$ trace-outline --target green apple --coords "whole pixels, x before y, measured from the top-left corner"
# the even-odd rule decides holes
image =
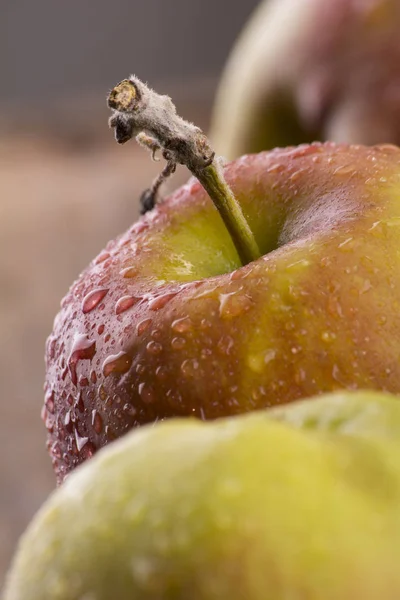
[[[400,47],[398,32],[400,24],[400,3],[396,0],[263,0],[249,21],[232,50],[219,87],[214,111],[211,137],[217,151],[228,158],[235,158],[245,153],[316,140],[328,140],[339,142],[373,144],[385,142],[400,143],[399,75]]]
[[[400,404],[396,398],[374,392],[348,392],[329,395],[280,408],[207,423],[192,419],[171,420],[130,433],[74,472],[43,506],[23,537],[7,582],[4,600],[215,600],[282,600],[293,599],[322,600],[397,600],[400,596]]]
[[[227,166],[224,172],[250,225],[263,256],[244,266],[216,209],[197,181],[190,181],[107,246],[75,282],[64,299],[46,348],[47,374],[43,414],[48,430],[48,443],[59,483],[72,469],[104,445],[138,425],[176,416],[191,415],[206,419],[240,413],[333,390],[367,388],[400,393],[400,150],[390,145],[373,148],[314,144],[243,157]]]

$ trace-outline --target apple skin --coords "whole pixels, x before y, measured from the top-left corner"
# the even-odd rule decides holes
[[[138,221],[91,263],[67,293],[46,346],[47,366],[43,415],[48,431],[48,444],[59,483],[77,465],[132,427],[175,416],[193,415],[205,420],[245,412],[333,390],[366,388],[400,393],[400,149],[388,145],[374,148],[338,146],[326,143],[245,156],[225,167],[225,174],[253,230],[263,257],[241,268],[232,242],[213,204],[196,180],[191,181]]]
[[[298,598],[333,600],[397,600],[400,596],[400,403],[389,395],[372,392],[342,392],[265,411],[203,423],[194,419],[177,419],[133,431],[78,469],[46,502],[22,538],[8,580],[4,600],[80,600],[84,598],[130,600],[137,597],[143,600],[212,600],[256,600]]]
[[[230,159],[246,153],[317,140],[328,140],[343,143],[360,143],[368,145],[386,142],[400,144],[400,104],[399,100],[400,72],[400,39],[398,33],[400,25],[400,3],[396,0],[303,0],[263,0],[244,28],[231,52],[218,89],[212,122],[211,139],[217,152]]]

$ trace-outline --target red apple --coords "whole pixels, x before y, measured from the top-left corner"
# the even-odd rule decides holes
[[[204,420],[279,404],[331,390],[366,388],[400,393],[400,150],[392,146],[369,147],[339,146],[329,143],[299,146],[243,157],[226,166],[224,171],[259,245],[262,257],[244,266],[214,205],[196,180],[190,181],[107,246],[74,283],[64,299],[46,348],[47,375],[44,417],[48,431],[48,445],[59,480],[98,449],[137,425],[181,415],[194,415]]]

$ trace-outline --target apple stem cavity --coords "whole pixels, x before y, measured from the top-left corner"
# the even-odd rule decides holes
[[[108,106],[112,109],[113,113],[109,120],[110,127],[114,129],[116,142],[122,144],[135,137],[138,143],[151,151],[154,160],[158,149],[162,154],[163,158],[167,161],[167,165],[153,183],[152,187],[144,192],[141,198],[141,213],[146,212],[154,207],[160,186],[175,170],[177,164],[185,165],[199,181],[209,195],[220,214],[235,246],[242,264],[246,264],[260,257],[261,253],[241,207],[225,179],[220,164],[220,160],[212,149],[207,138],[200,128],[182,118],[177,114],[175,106],[168,96],[158,94],[135,76],[130,76],[112,89],[108,97]]]

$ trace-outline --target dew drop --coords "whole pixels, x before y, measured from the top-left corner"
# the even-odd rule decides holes
[[[164,380],[167,378],[168,374],[168,370],[166,366],[161,365],[159,366],[158,366],[155,373],[157,378],[160,380]]]
[[[244,294],[241,295],[236,292],[230,292],[232,293],[220,294],[219,297],[220,304],[219,309],[219,313],[222,318],[227,319],[233,318],[239,316],[250,309],[253,303],[250,297]]]
[[[321,335],[321,340],[326,343],[330,343],[336,339],[336,334],[330,331],[324,331]]]
[[[107,377],[113,373],[121,374],[126,373],[129,369],[132,363],[132,359],[126,352],[122,351],[117,354],[108,356],[103,363],[102,369],[105,377]]]
[[[130,232],[135,235],[136,235],[148,229],[149,225],[147,222],[142,222],[140,221],[136,223],[131,227]]]
[[[185,316],[187,317],[180,318],[173,321],[171,325],[171,329],[176,332],[179,333],[183,333],[191,331],[193,327],[193,324],[190,318],[191,317]]]
[[[181,366],[181,370],[184,376],[187,377],[193,377],[197,375],[198,374],[199,364],[198,360],[194,358],[190,359],[188,359],[184,360]]]
[[[47,410],[45,405],[43,405],[41,409],[41,420],[45,422],[47,418],[48,414]]]
[[[139,302],[142,299],[137,297],[127,295],[122,297],[117,301],[117,302],[115,306],[115,313],[118,315],[126,311]]]
[[[123,407],[123,412],[129,416],[133,417],[136,415],[137,411],[133,405],[129,403],[126,403]]]
[[[344,251],[350,250],[354,245],[354,241],[352,237],[349,237],[338,245],[339,250],[340,249],[344,249]]]
[[[96,384],[97,380],[97,376],[95,371],[92,371],[90,375],[90,379],[93,384]]]
[[[155,298],[149,302],[149,309],[153,311],[157,311],[165,307],[167,303],[171,301],[177,294],[177,292],[170,292],[172,293],[167,293],[162,295]]]
[[[95,265],[101,264],[103,262],[109,258],[110,258],[110,254],[107,252],[102,252],[95,260]]]
[[[106,325],[103,324],[99,325],[99,326],[97,331],[99,335],[102,335],[103,331],[104,333],[105,326]]]
[[[202,330],[206,330],[212,327],[212,322],[205,318],[203,318],[200,323],[200,327]]]
[[[82,449],[82,456],[85,460],[88,459],[92,458],[96,451],[96,449],[94,445],[90,442],[87,442]]]
[[[162,346],[160,343],[153,340],[149,342],[146,347],[147,352],[153,355],[157,355],[161,353],[162,351]]]
[[[71,377],[72,382],[75,386],[77,383],[77,375],[76,371],[77,363],[81,360],[92,360],[93,357],[96,351],[96,346],[95,341],[91,340],[84,334],[76,334],[72,347],[71,352],[68,359],[68,367]]]
[[[155,400],[155,396],[153,388],[149,385],[145,383],[140,383],[138,387],[138,391],[140,396],[144,403],[149,404],[153,403]]]
[[[132,266],[124,268],[120,271],[120,275],[121,275],[125,278],[133,278],[137,275],[139,271],[138,271],[137,267]]]
[[[60,459],[62,455],[59,443],[57,441],[53,443],[51,447],[51,452],[52,456],[56,458],[56,459]]]
[[[337,167],[333,172],[334,175],[344,175],[353,174],[355,171],[354,165],[350,164],[346,165],[342,165]]]
[[[71,421],[71,410],[68,410],[65,416],[64,421],[64,425],[66,426],[68,430],[70,429]]]
[[[46,395],[45,400],[45,405],[48,411],[52,414],[54,413],[54,391],[52,391]]]
[[[88,443],[89,438],[87,437],[80,436],[77,430],[77,428],[75,428],[74,432],[75,440],[78,451],[79,452],[81,452],[82,448]]]
[[[140,336],[149,328],[152,323],[152,319],[150,317],[139,322],[136,327],[136,332],[138,336]]]
[[[268,364],[270,362],[275,359],[276,355],[276,351],[273,349],[271,349],[267,351],[264,356],[264,364]]]
[[[103,429],[103,420],[100,414],[95,410],[93,410],[92,413],[92,425],[96,434],[100,435]]]
[[[98,389],[98,395],[101,401],[105,401],[107,397],[107,394],[103,385],[101,384]]]
[[[367,292],[372,289],[373,286],[372,285],[370,281],[368,279],[364,281],[359,293],[362,294],[366,293]]]
[[[179,337],[174,337],[171,342],[171,347],[176,350],[180,350],[183,349],[186,344],[186,342],[185,338]]]
[[[88,293],[84,298],[82,302],[82,312],[85,314],[91,312],[95,308],[96,308],[106,295],[110,291],[106,288],[97,288]]]

